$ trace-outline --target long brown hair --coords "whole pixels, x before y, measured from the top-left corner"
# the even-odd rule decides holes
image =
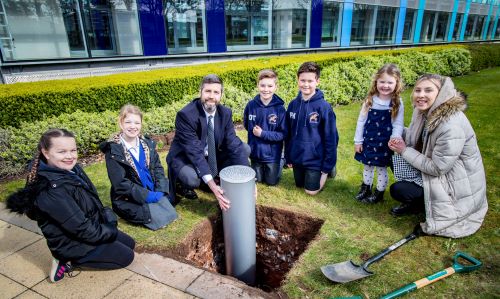
[[[373,96],[378,94],[377,85],[377,81],[384,73],[396,79],[396,85],[391,97],[392,108],[391,117],[393,120],[397,116],[400,106],[400,95],[403,89],[404,85],[401,77],[401,73],[398,67],[395,64],[389,63],[382,66],[377,72],[374,76],[371,87],[365,100],[363,106],[363,110],[366,114],[373,104]]]
[[[43,133],[37,147],[37,151],[34,156],[34,158],[31,164],[31,168],[26,181],[26,186],[30,185],[35,182],[37,178],[39,165],[41,160],[46,163],[46,159],[42,153],[42,150],[49,150],[52,145],[52,139],[60,137],[68,137],[75,138],[75,135],[71,132],[65,129],[50,129]]]

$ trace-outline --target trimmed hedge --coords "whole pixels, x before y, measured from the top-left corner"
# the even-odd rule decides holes
[[[75,79],[13,84],[0,86],[0,104],[5,112],[0,115],[0,127],[12,126],[17,127],[23,122],[40,120],[45,118],[79,110],[87,112],[100,112],[108,110],[116,110],[126,103],[131,103],[139,106],[146,110],[156,107],[163,106],[181,99],[186,94],[196,93],[201,78],[208,73],[217,73],[227,82],[247,93],[255,91],[256,79],[258,71],[264,68],[272,68],[278,71],[283,70],[296,72],[295,66],[305,61],[315,61],[324,68],[331,66],[340,62],[346,62],[356,60],[362,57],[389,56],[396,58],[400,56],[430,54],[448,49],[465,48],[457,45],[447,45],[395,50],[379,50],[352,52],[295,55],[287,56],[261,58],[249,60],[200,65],[106,76]]]
[[[323,68],[319,87],[324,91],[325,99],[333,105],[349,103],[354,100],[363,99],[371,83],[371,76],[383,63],[392,62],[400,65],[404,82],[414,82],[418,75],[427,72],[431,72],[454,76],[464,74],[470,71],[471,57],[469,51],[462,47],[457,48],[445,48],[435,51],[408,51],[397,54],[350,57],[334,63],[323,61]],[[58,127],[65,128],[76,133],[80,156],[87,156],[97,153],[99,143],[109,138],[114,132],[118,131],[116,109],[102,112],[87,112],[79,110],[73,113],[50,117],[44,120],[29,122],[21,122],[18,127],[8,127],[0,130],[0,177],[20,172],[28,160],[32,157],[41,134],[49,128]],[[144,113],[144,124],[143,133],[152,135],[163,134],[173,131],[176,113],[187,103],[197,96],[198,82],[191,83],[197,87],[192,90],[184,91],[179,101],[172,101],[165,105],[159,107],[151,108]],[[232,72],[231,77],[227,79],[225,83],[223,103],[233,110],[233,120],[237,122],[242,120],[243,110],[247,102],[257,93],[255,80],[256,71],[250,70],[255,73],[251,79],[242,77],[244,73]],[[278,93],[287,103],[297,95],[296,73],[300,62],[294,62],[278,68],[279,84]],[[140,108],[155,107],[147,104]],[[125,88],[130,90],[130,85]],[[269,66],[261,66],[260,69]]]
[[[474,44],[467,46],[468,50],[470,51],[472,59],[471,70],[474,71],[478,71],[482,69],[489,68],[497,66],[500,66],[500,43],[493,44]]]

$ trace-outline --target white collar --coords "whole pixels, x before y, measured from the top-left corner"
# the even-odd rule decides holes
[[[215,115],[216,111],[212,112],[214,113],[209,113],[203,109],[203,110],[205,113],[207,120],[208,122],[208,117],[211,116],[215,118]]]
[[[377,96],[373,96],[372,98],[374,103],[375,103],[382,106],[390,106],[391,101],[390,99],[388,100],[383,100],[381,99]]]
[[[124,144],[127,150],[134,149],[134,150],[138,150],[139,144],[139,139],[137,136],[135,140],[135,145],[132,145],[125,140],[121,134],[120,137],[122,144]]]

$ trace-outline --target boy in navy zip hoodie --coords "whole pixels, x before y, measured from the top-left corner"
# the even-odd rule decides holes
[[[299,68],[297,73],[299,92],[298,96],[290,102],[286,114],[287,136],[285,140],[285,158],[288,166],[293,168],[295,183],[297,187],[304,188],[306,193],[310,195],[315,195],[322,190],[328,175],[336,165],[337,160],[338,132],[336,126],[336,117],[331,106],[324,99],[323,92],[315,87],[319,84],[320,68],[315,62],[305,62]]]
[[[275,93],[277,86],[277,74],[272,70],[263,70],[259,72],[257,87],[260,93],[249,102],[245,108],[243,117],[245,129],[248,131],[248,143],[251,148],[251,152],[250,156],[252,168],[256,171],[256,178],[258,182],[263,182],[271,186],[276,185],[279,181],[281,166],[280,162],[283,146],[283,141],[285,137],[285,114],[284,101],[278,96]]]

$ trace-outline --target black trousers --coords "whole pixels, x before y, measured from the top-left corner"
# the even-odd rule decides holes
[[[100,269],[118,269],[123,268],[131,264],[134,258],[134,253],[135,241],[128,235],[118,230],[118,234],[116,240],[113,242],[99,245],[86,256],[76,261],[72,261],[72,265]]]
[[[279,181],[280,177],[280,163],[263,163],[251,161],[251,166],[256,173],[256,178],[258,182],[263,182],[271,186],[277,185]]]
[[[390,193],[392,197],[399,202],[409,204],[416,207],[423,208],[424,206],[424,188],[412,182],[400,181],[395,183],[390,186]]]

